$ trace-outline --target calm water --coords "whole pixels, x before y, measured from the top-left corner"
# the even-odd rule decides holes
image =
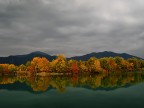
[[[39,77],[30,77],[32,78],[19,76],[11,77],[0,77],[0,104],[1,108],[8,108],[12,107],[17,108],[68,108],[93,108],[91,107],[98,108],[129,108],[127,107],[134,108],[144,108],[144,74],[142,73],[129,73],[125,74],[116,74],[106,75],[102,74],[100,75],[76,76],[69,76]]]

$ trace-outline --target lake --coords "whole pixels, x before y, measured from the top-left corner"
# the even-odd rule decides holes
[[[0,79],[0,106],[3,108],[8,108],[12,107],[17,108],[72,108],[89,108],[93,107],[102,108],[129,108],[127,107],[134,108],[144,108],[144,73],[142,73],[134,72],[128,73],[124,72],[126,73],[122,73],[100,74],[96,75],[66,76],[55,76],[43,77],[37,76],[33,77],[21,76],[1,76]]]

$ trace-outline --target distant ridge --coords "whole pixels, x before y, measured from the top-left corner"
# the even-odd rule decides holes
[[[107,57],[114,57],[118,56],[123,58],[126,59],[133,58],[134,57],[139,59],[143,59],[126,53],[120,53],[122,54],[118,53],[117,53],[109,51],[105,51],[103,52],[96,52],[98,53],[95,52],[81,56],[77,56],[69,58],[69,59],[80,60],[81,60],[85,61],[92,57],[100,58]]]
[[[35,57],[44,57],[48,59],[49,61],[53,61],[51,60],[56,59],[57,56],[52,56],[46,53],[38,51],[34,52],[33,52],[29,54],[21,55],[16,55],[5,57],[0,57],[0,64],[4,63],[9,64],[13,64],[18,65],[25,64],[26,62],[31,60]],[[68,59],[81,60],[85,61],[92,57],[100,58],[107,57],[114,57],[119,56],[124,58],[125,59],[131,58],[134,57],[139,59],[143,59],[129,54],[123,53],[119,54],[121,53],[117,53],[109,51],[105,51],[103,52],[97,52],[97,53],[95,52],[88,54],[80,56],[76,56],[69,58],[66,59],[70,60]]]
[[[17,55],[5,57],[0,57],[0,63],[5,63],[19,65],[27,63],[26,62],[31,60],[35,57],[44,57],[48,59],[50,61],[57,58],[55,57],[57,56],[52,56],[45,53],[44,52],[36,51],[37,52],[33,52],[29,54],[23,55]]]

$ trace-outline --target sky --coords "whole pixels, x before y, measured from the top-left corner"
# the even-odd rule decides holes
[[[0,56],[18,55],[22,54],[26,54],[30,53],[34,51],[42,51],[47,53],[51,55],[64,54],[68,57],[82,55],[93,52],[111,51],[119,53],[126,53],[130,54],[144,58],[144,0],[0,0]]]

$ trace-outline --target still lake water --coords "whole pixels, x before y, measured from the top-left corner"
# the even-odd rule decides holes
[[[60,77],[61,76],[47,77],[34,77],[32,78],[16,76],[14,77],[1,77],[0,80],[0,104],[1,108],[93,108],[144,108],[144,74],[142,73],[128,73],[124,74],[121,74],[103,75],[77,76],[69,76],[71,77],[66,76]]]

